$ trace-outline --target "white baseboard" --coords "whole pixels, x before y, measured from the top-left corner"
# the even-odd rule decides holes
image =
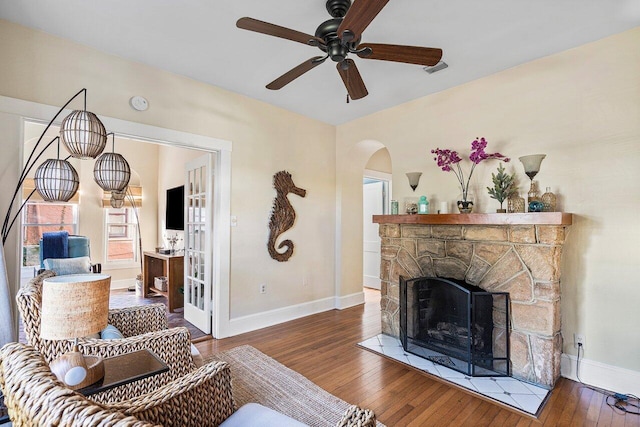
[[[290,306],[236,318],[230,319],[230,327],[229,336],[233,336],[267,327],[314,314],[334,309],[334,298],[330,297],[305,303]]]
[[[352,307],[364,303],[364,292],[361,291],[356,293],[344,296],[335,297],[335,308],[340,310]]]
[[[110,289],[123,289],[128,288],[131,286],[135,286],[137,280],[133,279],[122,279],[120,280],[112,280],[111,283]]]
[[[271,326],[314,314],[334,309],[343,309],[364,303],[364,292],[360,292],[342,297],[330,297],[304,303],[281,308],[236,318],[230,320],[230,328],[228,336],[233,336]]]
[[[380,290],[381,288],[381,281],[379,277],[377,276],[371,276],[363,275],[363,286],[366,287],[375,289]]]
[[[583,383],[610,391],[625,394],[631,394],[636,396],[640,396],[640,372],[605,364],[587,359],[580,358],[580,364],[579,373],[580,379]],[[572,355],[562,354],[561,361],[561,376],[578,382],[576,366],[577,357]]]

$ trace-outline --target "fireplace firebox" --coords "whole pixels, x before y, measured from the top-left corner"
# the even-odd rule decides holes
[[[480,288],[459,280],[448,278],[427,277],[408,279],[400,277],[400,337],[404,350],[470,376],[510,376],[509,349],[509,292],[487,292]]]

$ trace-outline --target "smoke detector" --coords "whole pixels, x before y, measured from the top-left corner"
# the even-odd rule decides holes
[[[141,96],[133,96],[129,101],[131,107],[134,109],[138,111],[143,111],[147,110],[149,105],[147,100],[143,97]]]

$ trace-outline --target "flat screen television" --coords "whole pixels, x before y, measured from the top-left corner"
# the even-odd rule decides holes
[[[166,209],[165,228],[169,230],[184,230],[184,185],[166,190]]]

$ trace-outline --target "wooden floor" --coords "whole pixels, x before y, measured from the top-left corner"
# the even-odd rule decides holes
[[[604,396],[571,380],[561,379],[554,389],[538,420],[486,400],[452,385],[358,347],[357,343],[380,333],[379,292],[367,292],[367,301],[364,305],[340,311],[334,310],[226,339],[201,341],[196,345],[204,357],[243,344],[249,344],[303,375],[326,390],[347,401],[373,410],[381,422],[389,426],[610,426],[640,427],[640,416],[616,413],[606,404]]]

